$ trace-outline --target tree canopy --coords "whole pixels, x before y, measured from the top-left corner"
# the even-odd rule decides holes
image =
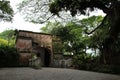
[[[49,10],[55,15],[59,15],[59,12],[63,10],[68,11],[70,11],[72,16],[75,16],[77,14],[86,14],[90,12],[88,11],[92,11],[96,9],[97,7],[97,9],[101,9],[105,14],[106,12],[106,15],[103,20],[101,24],[96,28],[92,31],[88,33],[91,34],[93,32],[94,32],[98,29],[103,26],[103,27],[107,27],[106,30],[104,29],[101,30],[105,30],[105,33],[106,31],[108,35],[105,38],[102,42],[103,52],[105,59],[104,58],[104,63],[106,63],[110,64],[111,63],[110,61],[112,60],[110,60],[113,55],[116,56],[114,55],[114,51],[112,47],[113,46],[115,46],[116,41],[118,38],[120,31],[120,7],[119,9],[120,5],[120,1],[118,0],[52,0],[54,1],[50,4],[50,8]]]
[[[58,12],[63,10],[67,11],[68,9],[70,11],[72,16],[73,16],[80,13],[81,14],[85,14],[88,12],[86,10],[92,11],[96,9],[94,8],[97,8],[103,10],[104,13],[108,13],[109,9],[109,7],[113,4],[111,3],[118,1],[116,0],[53,0],[53,1],[50,5],[50,11],[55,14],[56,14],[60,13]]]
[[[86,30],[90,30],[90,31],[95,27],[100,24],[103,18],[100,16],[91,16],[93,17],[86,18],[81,20],[76,23],[77,22],[68,22],[68,23],[64,25],[58,22],[54,23],[50,22],[44,27],[41,28],[42,32],[47,33],[54,35],[55,35],[59,36],[62,41],[62,44],[64,48],[64,51],[71,52],[76,54],[79,53],[87,53],[83,51],[85,50],[84,49],[88,48],[87,47],[91,48],[95,48],[95,47],[98,48],[95,46],[96,47],[90,46],[91,45],[97,45],[98,43],[95,44],[95,39],[93,39],[92,41],[91,36],[86,35],[84,31]],[[93,35],[94,37],[95,32]],[[55,46],[58,47],[58,46],[59,45]],[[98,34],[97,36],[99,36]]]
[[[1,42],[0,43],[2,43],[2,40],[4,43],[6,40],[8,45],[14,45],[15,44],[15,38],[17,37],[15,36],[15,30],[10,29],[10,30],[6,30],[0,33],[0,39],[1,39]],[[4,40],[4,41],[3,41]]]
[[[95,10],[96,8],[101,9],[104,13],[108,14],[106,16],[104,19],[106,19],[107,16],[108,20],[109,18],[111,22],[112,23],[110,27],[111,29],[111,33],[112,35],[113,25],[114,27],[118,25],[117,24],[119,23],[115,22],[119,20],[120,13],[119,15],[120,10],[119,7],[120,1],[118,0],[52,0],[54,1],[50,4],[50,8],[49,9],[51,12],[52,13],[56,15],[59,15],[59,12],[63,10],[68,11],[70,11],[72,16],[75,16],[77,14],[87,14],[91,11]],[[104,23],[104,21],[106,21],[107,20],[103,20],[103,22],[101,24],[102,26]],[[116,30],[117,32],[119,31],[117,30]]]
[[[50,20],[52,21],[67,22],[73,20],[73,21],[77,19],[76,18],[71,16],[69,10],[66,14],[66,11],[63,11],[59,13],[59,16],[55,15],[52,14],[49,9],[49,4],[53,1],[51,0],[24,0],[23,2],[18,5],[18,9],[21,14],[25,14],[24,15],[25,20],[33,23],[41,23],[39,24],[44,23]]]
[[[10,5],[10,1],[2,0],[0,2],[0,20],[3,21],[1,20],[6,21],[11,21],[13,16],[13,10]]]

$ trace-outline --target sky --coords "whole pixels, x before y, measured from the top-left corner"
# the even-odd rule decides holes
[[[5,30],[12,29],[25,30],[36,32],[40,32],[40,28],[44,26],[43,24],[35,24],[27,22],[25,22],[25,21],[22,16],[22,14],[21,16],[18,12],[17,14],[15,14],[13,18],[13,22],[0,22],[0,32],[3,32]],[[22,1],[23,0],[10,0],[10,3],[15,13],[16,13],[17,10],[16,5]]]
[[[18,13],[16,13],[17,11],[16,5],[21,2],[23,1],[21,0],[10,0],[10,3],[13,9],[16,14],[14,15],[13,20],[12,22],[0,22],[0,32],[3,32],[5,30],[12,29],[25,30],[36,32],[40,32],[40,28],[46,25],[42,24],[35,24],[27,22],[23,19],[22,15],[21,15]],[[91,17],[93,15],[104,15],[102,16],[106,15],[101,11],[97,12],[99,11],[93,11],[95,12],[91,13]],[[85,18],[83,15],[79,18]]]

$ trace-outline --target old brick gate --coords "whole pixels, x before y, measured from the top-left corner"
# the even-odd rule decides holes
[[[52,42],[52,36],[50,34],[40,33],[28,31],[19,30],[17,35],[16,42],[16,47],[18,51],[20,54],[20,61],[21,65],[28,66],[29,62],[29,60],[33,54],[36,54],[38,58],[39,57],[40,57],[42,65],[43,66],[51,66],[53,62],[53,57]]]

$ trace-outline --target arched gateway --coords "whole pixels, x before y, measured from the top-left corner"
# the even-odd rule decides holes
[[[34,54],[36,54],[37,58],[39,58],[41,61],[42,66],[49,67],[51,63],[51,50],[49,50],[49,48],[42,47],[38,47],[33,49]]]

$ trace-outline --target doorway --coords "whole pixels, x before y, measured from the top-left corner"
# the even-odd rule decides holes
[[[45,67],[49,67],[51,62],[51,51],[49,49],[45,48],[44,61],[44,65]]]

